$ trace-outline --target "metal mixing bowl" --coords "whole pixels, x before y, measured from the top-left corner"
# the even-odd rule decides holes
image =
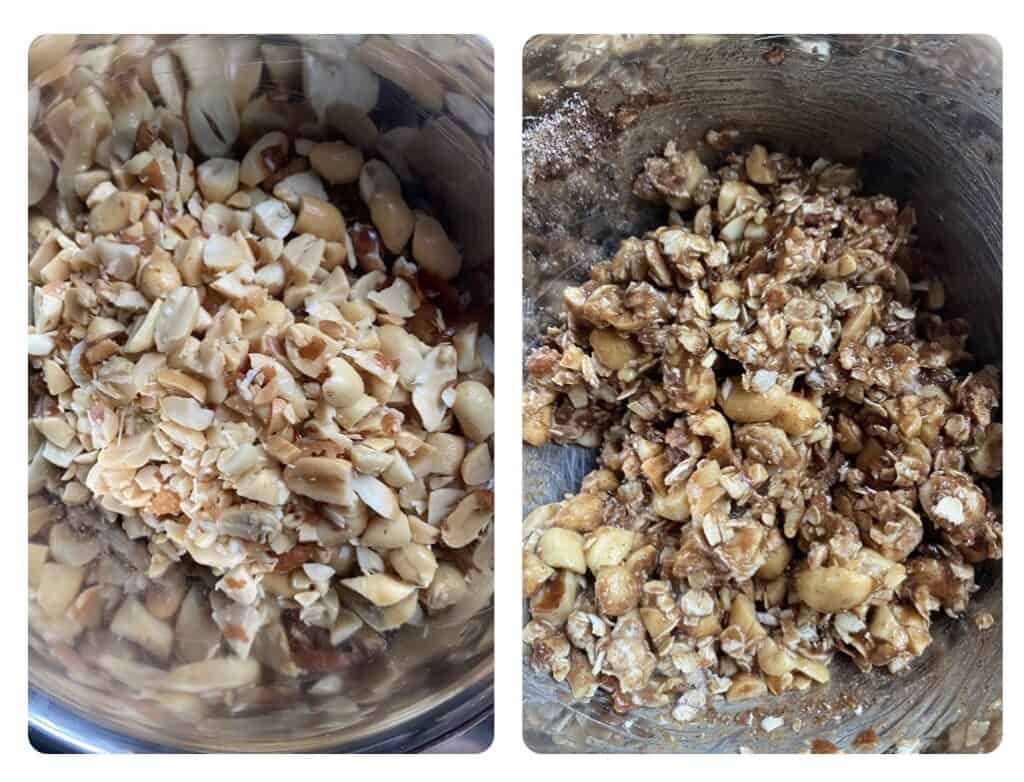
[[[950,313],[965,317],[971,325],[970,349],[984,362],[1002,363],[1002,189],[1001,52],[993,39],[962,36],[576,36],[540,36],[529,41],[524,54],[524,346],[528,351],[557,316],[562,288],[585,278],[590,263],[610,256],[621,239],[663,224],[664,212],[631,197],[631,184],[644,159],[675,138],[683,149],[711,129],[736,128],[740,144],[757,141],[813,159],[822,155],[862,167],[866,191],[889,193],[917,208],[920,243],[939,263]],[[616,715],[606,700],[574,705],[566,688],[524,666],[524,730],[527,743],[537,751],[726,752],[744,748],[768,752],[804,752],[819,738],[846,750],[861,736],[861,748],[872,752],[905,749],[952,751],[990,749],[999,741],[1002,685],[1001,572],[998,563],[978,574],[981,587],[964,619],[936,619],[933,645],[902,674],[861,673],[841,660],[831,684],[756,705],[784,709],[785,727],[766,734],[744,721],[751,704],[719,706],[713,718],[683,726],[649,710]],[[593,463],[593,454],[578,448],[550,446],[524,449],[524,512],[574,491]],[[997,625],[980,633],[970,618],[980,611],[991,611]],[[866,744],[867,728],[878,738]]]
[[[170,750],[308,752],[313,751],[408,751],[422,749],[470,728],[491,713],[493,686],[493,625],[488,578],[479,579],[470,590],[474,598],[431,618],[425,628],[404,627],[391,638],[389,655],[337,698],[304,696],[286,705],[269,704],[257,713],[193,720],[177,717],[148,700],[66,671],[30,634],[29,677],[29,724],[47,737],[75,751],[166,751]],[[450,219],[451,233],[463,249],[464,269],[455,286],[473,290],[482,312],[490,310],[493,273],[493,58],[489,43],[470,36],[393,36],[403,54],[390,62],[392,78],[381,80],[380,96],[371,116],[381,131],[400,126],[410,128],[400,156],[407,165],[406,198],[424,197]],[[181,36],[73,36],[51,43],[49,62],[30,64],[30,128],[40,129],[49,110],[90,82],[91,76],[75,64],[108,62],[114,80],[136,74],[149,55],[166,48]],[[249,52],[263,73],[255,95],[270,94],[289,117],[309,116],[301,75],[287,91],[273,85],[269,71],[293,62],[301,73],[304,58],[314,58],[326,68],[343,63],[362,36],[218,36],[217,45]],[[444,106],[426,106],[403,87],[424,67],[445,86]],[[321,83],[317,101],[345,100],[346,81],[340,74]],[[186,36],[185,44],[201,43],[198,37]],[[42,203],[40,211],[52,210],[52,204]]]

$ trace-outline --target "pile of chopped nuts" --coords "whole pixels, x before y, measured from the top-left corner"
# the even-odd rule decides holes
[[[270,69],[269,79],[302,80],[310,102],[268,102],[258,44],[238,68],[221,68],[221,43],[190,43],[142,56],[121,72],[90,49],[78,58],[78,94],[50,108],[30,137],[29,518],[30,623],[33,642],[81,681],[119,683],[181,710],[285,678],[303,682],[314,693],[338,692],[343,674],[386,653],[388,632],[461,604],[471,572],[488,567],[492,516],[493,347],[480,318],[488,302],[452,285],[463,265],[460,251],[398,157],[370,158],[378,131],[368,115],[381,89],[374,62],[388,42],[370,38],[343,64],[303,55],[292,63],[298,74]],[[328,102],[339,84],[360,97],[359,105]]]
[[[898,672],[929,647],[932,612],[962,616],[976,587],[975,565],[1001,556],[1001,516],[987,481],[1001,474],[1001,425],[992,418],[1001,392],[995,367],[978,366],[966,349],[967,325],[940,317],[945,291],[914,246],[915,212],[886,195],[862,196],[858,170],[819,159],[811,165],[757,145],[711,169],[698,149],[682,151],[669,142],[663,155],[648,159],[633,186],[637,197],[669,207],[667,226],[623,241],[612,259],[593,265],[587,282],[564,291],[564,319],[528,357],[523,406],[524,440],[535,447],[551,442],[599,448],[598,467],[586,476],[577,494],[533,510],[524,521],[523,580],[531,617],[524,634],[532,667],[568,684],[577,700],[605,691],[615,709],[666,708],[683,723],[722,702],[737,702],[826,683],[837,651],[865,671],[877,666]]]

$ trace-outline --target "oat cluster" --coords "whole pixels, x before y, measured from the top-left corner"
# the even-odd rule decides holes
[[[213,39],[149,56],[127,72],[109,72],[93,49],[73,72],[83,82],[74,96],[52,107],[30,140],[31,323],[28,336],[30,403],[29,505],[30,619],[34,642],[61,661],[76,680],[118,682],[178,709],[203,709],[196,697],[215,698],[279,678],[301,678],[317,693],[338,692],[341,672],[386,651],[386,632],[454,606],[467,597],[467,575],[488,569],[492,496],[493,369],[491,341],[454,285],[463,261],[439,214],[421,195],[407,196],[412,176],[400,157],[369,157],[376,145],[359,142],[381,87],[372,66],[394,46],[380,38],[363,42],[360,61],[329,65],[344,72],[361,105],[327,103],[341,76],[315,57],[295,60],[310,106],[272,105],[255,93],[264,67],[257,50],[224,72],[220,44]]]
[[[940,317],[945,292],[914,248],[915,212],[885,195],[863,195],[857,169],[819,159],[810,165],[758,145],[712,169],[697,149],[681,150],[669,142],[663,155],[648,158],[633,187],[637,197],[668,206],[668,223],[646,235],[624,239],[613,258],[593,265],[589,280],[564,292],[564,321],[528,356],[523,406],[524,439],[530,444],[571,443],[599,449],[598,467],[585,478],[577,494],[533,510],[524,522],[524,589],[531,613],[524,637],[533,667],[569,684],[574,698],[587,699],[604,690],[619,712],[642,706],[671,709],[677,721],[692,720],[718,700],[739,701],[827,682],[837,652],[863,669],[901,670],[929,647],[932,614],[962,615],[975,589],[975,566],[1001,556],[1001,519],[989,482],[1001,473],[1001,425],[993,419],[1001,388],[997,369],[978,365],[966,350],[966,324]]]

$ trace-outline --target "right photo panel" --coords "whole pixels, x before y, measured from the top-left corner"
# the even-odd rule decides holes
[[[1002,736],[1002,51],[985,36],[730,36],[540,35],[523,48],[523,613],[524,741],[543,753],[857,753],[993,751]]]

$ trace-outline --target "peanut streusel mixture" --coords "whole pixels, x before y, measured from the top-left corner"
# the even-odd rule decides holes
[[[963,615],[975,586],[975,565],[1001,556],[1001,516],[988,482],[1001,472],[1001,425],[992,418],[999,401],[999,371],[977,365],[965,348],[967,329],[961,320],[943,320],[944,291],[914,250],[915,212],[885,195],[863,196],[857,169],[819,159],[810,165],[758,145],[712,169],[697,150],[682,151],[669,142],[663,155],[648,158],[633,187],[638,197],[668,206],[667,226],[623,241],[612,259],[593,265],[588,282],[564,291],[564,320],[527,359],[523,437],[529,444],[570,443],[599,448],[599,466],[584,479],[578,494],[534,510],[524,521],[523,579],[532,617],[524,633],[533,667],[567,683],[578,700],[606,691],[619,712],[640,706],[668,708],[679,722],[694,719],[718,699],[735,702],[827,682],[837,651],[866,671],[877,665],[898,672],[929,647],[931,614]]]

